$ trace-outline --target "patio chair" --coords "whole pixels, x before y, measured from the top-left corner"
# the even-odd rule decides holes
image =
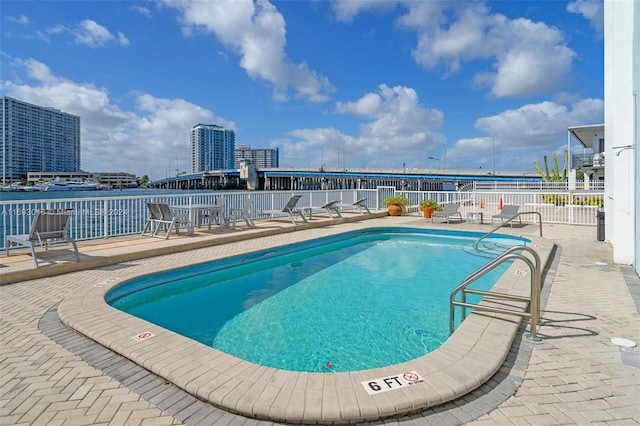
[[[5,235],[5,241],[6,255],[9,256],[9,249],[12,244],[20,246],[29,246],[36,268],[39,267],[38,260],[35,250],[35,245],[38,244],[48,250],[49,245],[59,242],[71,243],[75,253],[76,260],[80,262],[80,257],[75,239],[67,235],[67,230],[73,211],[72,209],[55,209],[51,210],[41,210],[37,211],[31,225],[29,234],[13,235]]]
[[[232,208],[229,210],[229,214],[228,219],[232,224],[234,231],[236,227],[236,222],[244,220],[249,228],[255,228],[255,225],[251,217],[251,207],[254,201],[250,198],[248,198],[242,209]]]
[[[333,200],[320,207],[315,207],[313,206],[301,208],[304,213],[308,214],[310,220],[312,217],[312,213],[327,213],[332,220],[334,217],[334,212],[338,217],[343,218],[339,211],[338,207],[337,207],[341,200]]]
[[[370,210],[369,209],[366,205],[366,200],[367,202],[368,198],[361,198],[363,199],[358,199],[358,200],[351,204],[337,204],[336,207],[337,208],[342,211],[350,209],[358,209],[358,210],[361,214],[365,214],[365,210],[367,214],[371,214]]]
[[[211,225],[215,223],[220,225],[220,230],[223,231],[225,219],[224,214],[225,197],[217,197],[216,202],[214,208],[209,209],[205,208],[199,209],[197,226],[199,226],[204,218],[207,222],[209,231],[211,229]]]
[[[166,203],[159,203],[150,202],[146,203],[150,213],[150,216],[144,229],[142,235],[160,238],[168,239],[173,228],[177,235],[179,232],[179,226],[182,224],[188,224],[190,223],[188,218],[173,212],[170,206]],[[162,230],[166,232],[164,236],[158,234]]]
[[[451,218],[456,217],[462,222],[463,221],[461,213],[459,211],[461,204],[459,203],[451,203],[449,204],[443,204],[443,211],[434,211],[431,216],[431,220],[433,224],[434,217],[444,217],[447,224]]]
[[[296,214],[301,216],[303,223],[307,223],[302,210],[298,209],[296,206],[298,202],[302,197],[301,195],[295,195],[290,198],[282,209],[278,209],[264,210],[259,213],[265,215],[269,215],[272,217],[279,214],[286,214],[290,219],[294,225],[298,224],[295,219]]]
[[[142,232],[142,236],[155,236],[156,230],[159,223],[162,219],[162,214],[158,207],[156,202],[145,202],[146,205],[149,211],[149,216],[145,225]]]
[[[504,205],[501,213],[492,216],[491,221],[491,225],[493,225],[493,220],[499,218],[503,224],[505,220],[513,219],[518,213],[520,205]],[[517,217],[519,224],[522,224],[522,221],[520,217]],[[514,220],[512,220],[510,224],[512,228]]]

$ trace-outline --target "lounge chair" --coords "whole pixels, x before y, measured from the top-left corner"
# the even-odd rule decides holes
[[[298,202],[302,197],[301,195],[295,195],[290,198],[282,209],[278,209],[264,210],[259,213],[262,215],[269,215],[272,217],[276,215],[280,215],[284,214],[288,215],[293,224],[296,225],[297,223],[295,219],[295,215],[299,215],[304,223],[308,223],[307,222],[302,210],[298,209],[296,206]]]
[[[513,219],[518,213],[520,205],[504,205],[501,213],[492,216],[491,221],[491,225],[493,225],[493,220],[499,218],[503,224],[505,220]],[[520,224],[522,224],[522,221],[520,217],[516,217]],[[512,228],[514,220],[512,220],[510,224]]]
[[[363,198],[358,200],[351,204],[337,204],[336,207],[340,210],[342,211],[350,209],[359,209],[357,210],[361,213],[359,214],[365,214],[365,210],[367,214],[371,214],[370,210],[369,209],[366,205],[367,198]]]
[[[236,222],[244,220],[249,228],[254,228],[255,225],[251,217],[251,207],[254,201],[250,198],[248,198],[242,209],[231,208],[229,211],[229,215],[228,219],[232,224],[234,231],[236,227]]]
[[[175,229],[176,234],[178,234],[180,225],[185,223],[190,226],[190,222],[188,218],[173,212],[171,208],[168,204],[164,203],[146,202],[147,206],[150,212],[150,216],[143,230],[142,235],[160,238],[168,239],[172,230]],[[161,230],[165,232],[164,236],[158,234]]]
[[[334,212],[338,217],[342,217],[337,206],[342,200],[333,200],[320,207],[314,207],[312,206],[308,207],[304,207],[299,210],[301,210],[308,215],[310,220],[312,217],[312,213],[327,213],[332,220],[334,217]]]
[[[443,211],[434,211],[431,216],[431,220],[433,224],[434,217],[444,217],[447,224],[451,218],[457,217],[461,222],[463,221],[461,213],[459,211],[461,204],[459,203],[451,203],[449,204],[443,204]]]
[[[13,235],[5,235],[5,242],[6,254],[8,257],[11,244],[29,247],[36,267],[39,267],[38,261],[35,250],[35,245],[38,244],[46,250],[50,244],[62,241],[66,243],[71,243],[75,253],[76,260],[80,262],[80,257],[75,239],[67,235],[67,230],[73,211],[72,209],[56,209],[52,210],[41,210],[37,211],[32,223],[29,234]]]
[[[162,214],[158,207],[156,202],[146,202],[147,209],[149,210],[149,216],[145,225],[142,232],[142,236],[154,236],[155,233],[160,221],[162,220]]]

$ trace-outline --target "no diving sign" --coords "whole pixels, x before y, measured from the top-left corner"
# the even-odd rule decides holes
[[[367,392],[371,395],[392,390],[400,389],[401,388],[414,385],[425,382],[424,378],[414,371],[410,371],[392,376],[361,382]]]

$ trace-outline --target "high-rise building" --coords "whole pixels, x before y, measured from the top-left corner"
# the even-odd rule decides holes
[[[234,168],[235,133],[233,130],[227,130],[220,126],[216,125],[198,124],[192,128],[190,136],[191,154],[191,172],[197,172],[215,170],[231,169]]]
[[[271,149],[251,149],[251,145],[238,145],[238,147],[235,151],[235,168],[239,168],[239,162],[243,159],[249,159],[254,166],[258,168],[275,168],[279,167],[279,148]]]
[[[8,97],[1,97],[1,126],[0,133],[2,144],[0,155],[3,181],[25,178],[29,171],[58,172],[80,172],[80,146],[81,142],[80,129],[80,117],[49,107],[42,107]]]

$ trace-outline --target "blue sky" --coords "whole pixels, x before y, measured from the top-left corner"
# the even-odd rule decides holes
[[[259,148],[279,147],[281,167],[414,168],[478,170],[534,171],[533,163],[554,152],[562,153],[567,147],[567,126],[603,123],[603,1],[395,1],[373,0],[298,1],[211,0],[165,1],[1,1],[0,94],[81,116],[83,171],[122,171],[159,178],[190,170],[189,130],[198,123],[217,124],[236,131],[236,143]]]

